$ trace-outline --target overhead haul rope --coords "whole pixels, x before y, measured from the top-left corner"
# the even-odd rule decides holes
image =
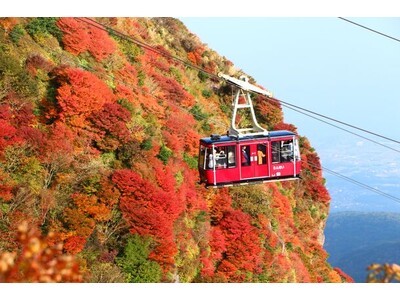
[[[285,104],[283,104],[281,105],[289,109],[290,109],[314,119],[329,125],[338,129],[346,132],[364,139],[383,147],[387,148],[393,151],[400,153],[400,150],[393,148],[387,145],[383,144],[371,139],[341,127],[311,115],[301,111],[297,109],[292,107]]]
[[[400,198],[389,194],[382,191],[376,188],[370,186],[361,182],[344,175],[341,174],[335,171],[329,169],[325,167],[320,167],[316,165],[309,162],[307,163],[319,170],[324,171],[345,180],[350,182],[361,187],[381,195],[385,197],[400,203]]]
[[[400,42],[400,39],[395,38],[389,35],[383,33],[379,31],[372,29],[368,27],[355,22],[348,19],[341,17],[337,17],[340,19],[347,22],[362,28],[378,34],[393,40],[399,42]]]

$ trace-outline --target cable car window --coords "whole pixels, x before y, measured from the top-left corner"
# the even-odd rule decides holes
[[[205,147],[201,145],[200,147],[199,160],[199,167],[204,169],[206,168],[205,163],[205,157],[206,149]]]
[[[226,149],[227,147],[228,158],[227,156],[228,162],[228,166],[229,168],[236,167],[236,146],[227,146]]]
[[[231,168],[236,166],[236,157],[235,153],[236,149],[236,146],[218,146],[220,147],[208,148],[206,150],[206,165],[208,169],[214,169],[214,165],[215,165],[215,169],[218,169]]]
[[[241,149],[241,162],[242,166],[250,166],[250,150],[248,146],[242,146]]]
[[[215,150],[215,154],[216,168],[226,168],[227,166],[227,155],[225,149],[227,147],[216,147]]]
[[[281,144],[281,162],[288,162],[293,161],[293,141],[291,140],[289,141],[282,141]]]
[[[214,151],[214,155],[213,153],[213,149],[211,148],[206,148],[206,154],[205,152],[206,158],[206,165],[208,169],[213,169],[215,164],[215,148]]]
[[[272,149],[272,163],[279,163],[281,162],[280,157],[280,142],[273,142],[271,143]]]
[[[260,145],[257,145],[257,161],[258,165],[261,165],[266,164],[267,161],[266,156],[266,149],[267,149],[266,145],[262,144],[258,144]]]
[[[298,147],[296,143],[294,147],[293,145],[293,140],[287,140],[289,141],[272,142],[272,162],[274,163],[293,162],[294,154],[294,149]],[[298,156],[298,149],[296,152],[296,156]],[[300,159],[298,158],[296,157],[296,159]]]
[[[299,161],[300,159],[300,155],[299,144],[297,139],[295,139],[294,142],[294,156],[296,161]]]

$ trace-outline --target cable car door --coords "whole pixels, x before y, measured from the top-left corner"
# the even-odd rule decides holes
[[[241,155],[240,154],[241,161],[240,159],[241,167],[241,179],[248,179],[264,177],[268,177],[268,162],[267,153],[268,155],[267,143],[258,143],[256,144],[247,144],[241,145],[240,149]]]
[[[254,170],[255,168],[254,174],[256,178],[269,176],[268,157],[268,145],[265,141],[264,143],[259,143],[255,145],[254,145],[256,149],[256,158],[254,162]]]

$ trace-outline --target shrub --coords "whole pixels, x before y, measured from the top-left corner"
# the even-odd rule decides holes
[[[151,240],[148,238],[143,238],[138,235],[134,235],[129,238],[122,257],[117,258],[117,263],[123,272],[127,274],[127,281],[131,283],[155,283],[160,282],[162,273],[161,268],[157,263],[148,259],[150,251]]]
[[[200,82],[205,82],[209,77],[209,75],[208,74],[201,71],[199,71],[198,76],[198,78],[202,81]]]
[[[24,35],[24,31],[22,26],[21,24],[17,24],[11,31],[9,35],[11,39],[14,43],[18,43],[19,39]]]
[[[57,38],[59,42],[62,40],[62,31],[57,27],[56,23],[58,19],[59,18],[51,17],[39,17],[34,19],[25,26],[26,30],[30,36],[31,35],[33,38],[38,34],[50,34]]]
[[[195,104],[190,110],[189,112],[193,115],[196,120],[199,121],[206,119],[209,116],[203,112],[202,113],[201,107],[197,104]]]
[[[210,90],[203,90],[202,93],[203,97],[207,98],[207,99],[211,97],[212,93]]]
[[[188,165],[190,169],[197,169],[198,163],[197,158],[193,157],[189,155],[186,152],[183,154],[183,158],[184,160]]]
[[[167,147],[164,145],[162,145],[160,149],[160,151],[157,157],[159,159],[166,165],[169,159],[172,155],[173,154],[172,150]]]

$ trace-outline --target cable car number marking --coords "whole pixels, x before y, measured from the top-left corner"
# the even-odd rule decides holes
[[[282,165],[281,165],[279,166],[273,166],[273,170],[282,170],[286,167]]]

